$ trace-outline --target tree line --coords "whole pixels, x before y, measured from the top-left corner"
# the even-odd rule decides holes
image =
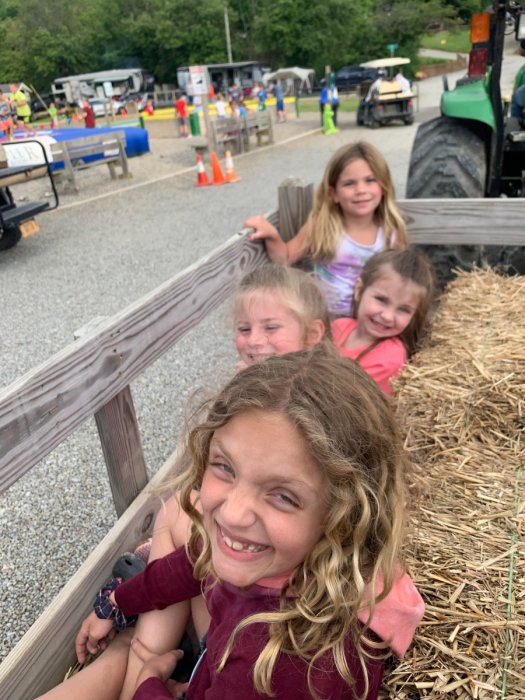
[[[116,68],[139,66],[153,73],[157,82],[175,83],[177,66],[227,61],[225,10],[227,4],[233,61],[258,60],[273,68],[295,65],[314,69],[319,77],[327,64],[334,69],[348,63],[356,63],[388,55],[387,44],[398,44],[397,54],[415,59],[421,34],[436,25],[452,27],[481,9],[478,0],[393,0],[389,2],[374,2],[370,0],[324,0],[315,4],[308,0],[171,0],[0,0],[0,82],[23,81],[47,93],[54,78],[67,75]]]

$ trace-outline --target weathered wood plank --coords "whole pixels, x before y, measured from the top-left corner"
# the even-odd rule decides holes
[[[289,178],[282,183],[278,189],[278,206],[279,220],[278,229],[283,240],[288,241],[295,236],[306,221],[312,208],[313,202],[313,184],[305,182],[299,178]]]
[[[174,476],[175,452],[150,482],[150,486],[142,492],[69,581],[62,591],[26,633],[0,666],[0,697],[12,700],[26,700],[41,695],[62,681],[67,668],[75,662],[74,640],[82,621],[92,609],[92,605],[97,589],[110,575],[113,564],[122,553],[131,549],[150,533],[155,515],[160,506],[159,489]]]
[[[131,394],[131,390],[128,385],[114,397],[94,415],[108,472],[110,485],[117,515],[120,517],[148,482],[148,477],[136,414]]]
[[[211,311],[219,306],[230,294],[241,277],[266,259],[263,247],[249,242],[244,236],[236,235],[214,251],[167,282],[143,297],[87,335],[64,349],[35,369],[31,371],[0,392],[0,492],[6,489],[59,444],[83,422],[106,404]]]
[[[400,207],[407,216],[409,238],[412,243],[439,244],[451,245],[464,244],[499,245],[525,245],[525,199],[500,199],[427,199],[399,200]]]

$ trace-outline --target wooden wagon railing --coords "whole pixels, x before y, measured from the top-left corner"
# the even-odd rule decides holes
[[[0,697],[12,700],[29,700],[57,684],[74,660],[73,641],[80,623],[90,610],[94,591],[108,575],[116,558],[149,532],[160,500],[147,486],[148,479],[129,385],[175,343],[229,297],[242,275],[267,261],[262,245],[251,244],[242,232],[117,315],[86,326],[77,340],[0,392],[0,493],[7,489],[91,417],[95,415],[119,520],[70,580],[66,588],[42,614],[0,666]],[[525,245],[525,200],[413,200],[400,202],[407,216],[410,240],[417,243]],[[287,240],[304,221],[311,207],[313,187],[292,179],[279,188],[279,208],[269,216]],[[174,454],[149,482],[148,486],[160,485],[173,472]]]

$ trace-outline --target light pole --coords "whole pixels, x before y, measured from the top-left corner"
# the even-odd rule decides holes
[[[227,2],[224,5],[224,15],[225,29],[227,49],[228,62],[231,63],[233,62],[230,35],[229,19],[228,15],[228,11]]]

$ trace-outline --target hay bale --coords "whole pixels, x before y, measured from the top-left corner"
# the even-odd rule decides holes
[[[386,675],[382,698],[395,700],[425,698],[466,698],[520,700],[525,697],[525,570],[523,474],[525,459],[525,277],[501,277],[491,270],[460,274],[447,288],[426,347],[413,359],[397,382],[396,409],[406,435],[406,446],[415,461],[410,479],[414,507],[410,523],[407,563],[426,604],[426,614],[407,657]]]

